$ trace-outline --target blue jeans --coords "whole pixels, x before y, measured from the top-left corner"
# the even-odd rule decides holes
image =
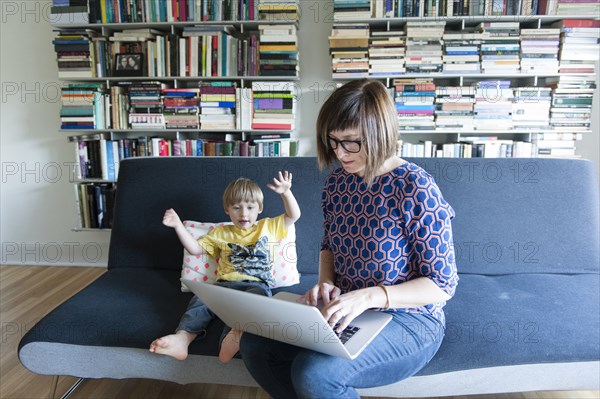
[[[197,334],[200,339],[205,335],[208,324],[215,318],[215,315],[195,294],[190,301],[186,310],[180,321],[176,331],[182,330],[187,332]],[[214,283],[216,285],[261,295],[270,296],[272,295],[270,288],[265,283],[256,281],[243,281],[237,282],[223,281],[219,281]],[[227,326],[223,333],[222,338],[230,330]]]
[[[242,335],[240,350],[244,362],[250,373],[262,388],[275,399],[302,398],[359,398],[356,388],[376,387],[393,383],[412,376],[424,367],[433,357],[441,345],[444,333],[444,327],[440,321],[428,315],[401,313],[392,313],[393,319],[356,359],[350,360],[323,354],[247,333]]]

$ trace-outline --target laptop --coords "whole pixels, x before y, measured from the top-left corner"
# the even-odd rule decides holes
[[[182,279],[181,281],[211,309],[224,323],[233,328],[323,353],[348,359],[355,359],[385,326],[393,316],[383,312],[368,310],[353,320],[349,327],[338,335],[325,320],[318,307],[308,305],[296,302],[300,295],[287,292],[280,292],[271,297],[240,291],[202,282],[196,282]]]

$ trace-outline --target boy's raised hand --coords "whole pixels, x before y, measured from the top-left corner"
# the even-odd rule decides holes
[[[162,223],[166,226],[170,227],[175,228],[182,224],[182,223],[179,217],[175,211],[171,208],[167,210],[166,210],[165,214],[164,214]]]
[[[267,184],[267,187],[274,191],[274,192],[278,194],[282,194],[286,192],[291,189],[292,183],[292,173],[287,172],[286,170],[283,174],[280,170],[278,173],[278,178],[273,178],[274,184]]]

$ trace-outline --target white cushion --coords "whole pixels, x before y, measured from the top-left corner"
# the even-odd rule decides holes
[[[280,241],[275,248],[272,271],[275,283],[271,288],[283,287],[294,285],[299,283],[300,276],[297,270],[297,257],[295,239],[295,226],[293,225],[288,228],[288,236]],[[182,279],[212,283],[216,280],[218,260],[207,255],[191,255],[184,247],[183,262],[181,275]],[[215,223],[209,223],[193,221],[184,221],[183,223],[186,229],[196,240],[205,235],[211,230],[218,226],[228,225],[232,224],[231,222]],[[182,284],[180,289],[184,292],[189,292],[189,289]]]

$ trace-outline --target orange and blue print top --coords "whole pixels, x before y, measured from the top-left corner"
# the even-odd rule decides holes
[[[322,195],[322,207],[324,215],[324,234],[321,249],[333,252],[336,283],[343,293],[363,288],[380,285],[395,285],[422,276],[429,278],[446,293],[453,297],[458,280],[453,244],[451,221],[455,215],[453,208],[446,202],[432,176],[420,167],[410,162],[406,162],[392,171],[377,177],[369,189],[360,176],[347,172],[342,168],[333,171],[326,180]],[[430,314],[444,324],[443,302],[412,308],[398,308],[393,311]]]

